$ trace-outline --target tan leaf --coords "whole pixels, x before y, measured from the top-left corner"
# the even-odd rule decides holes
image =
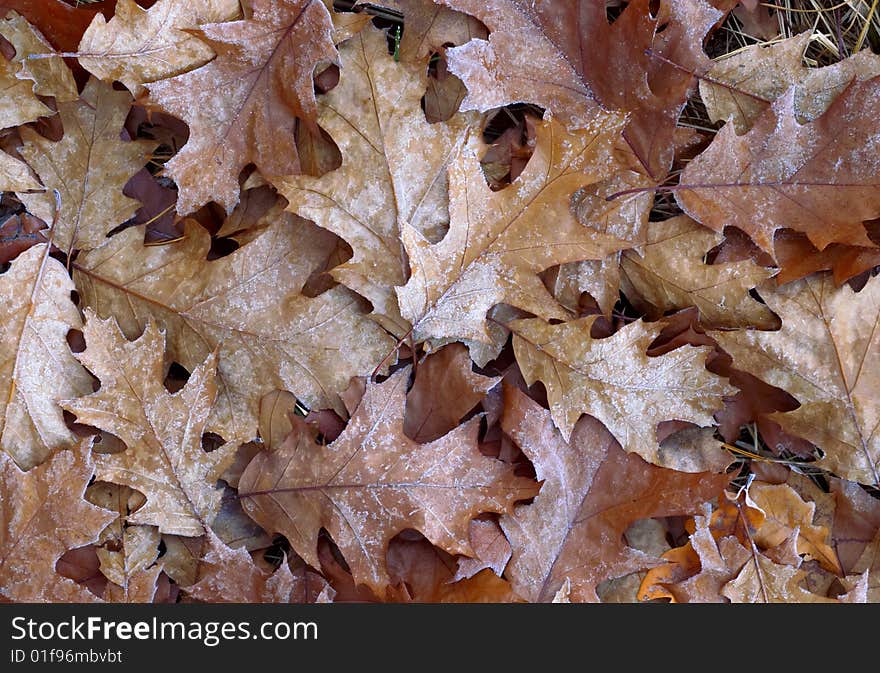
[[[512,555],[512,548],[503,531],[497,522],[493,520],[478,520],[471,520],[469,537],[474,554],[473,558],[460,558],[454,579],[456,581],[472,577],[487,568],[500,577]]]
[[[96,551],[101,564],[100,570],[111,583],[105,591],[104,597],[106,601],[132,603],[152,603],[156,590],[156,582],[162,566],[155,565],[159,552],[160,535],[158,528],[151,526],[129,526],[124,529],[122,540],[122,549],[114,551],[99,547]]]
[[[338,56],[332,40],[333,26],[325,5],[318,0],[251,0],[252,17],[241,21],[204,25],[198,35],[217,55],[215,59],[198,69],[149,85],[150,99],[171,114],[187,122],[190,128],[189,141],[166,166],[166,173],[175,180],[180,190],[176,211],[184,216],[212,199],[230,212],[239,200],[239,172],[252,162],[264,176],[283,176],[299,172],[294,132],[297,118],[314,120],[317,113],[313,81],[313,69],[322,60],[332,61]]]
[[[326,602],[333,594],[321,576],[305,568],[299,569],[296,574],[292,573],[286,558],[279,568],[272,573],[266,572],[257,567],[249,553],[243,549],[233,549],[224,544],[215,534],[208,532],[208,546],[200,572],[201,576],[197,583],[187,588],[186,592],[194,599],[214,603],[301,603]]]
[[[839,575],[844,574],[835,552],[830,546],[830,533],[826,526],[814,525],[815,504],[804,500],[787,484],[774,485],[759,483],[753,483],[749,490],[749,494],[754,503],[765,515],[764,523],[754,532],[755,542],[767,550],[782,543],[788,537],[795,534],[797,554],[805,554],[810,558],[816,559],[826,569]]]
[[[0,331],[0,377],[4,382],[4,389],[0,399],[0,448],[26,470],[41,463],[54,451],[73,447],[78,441],[65,423],[58,401],[90,393],[92,389],[89,375],[75,359],[66,340],[68,332],[82,328],[80,315],[70,296],[74,286],[62,264],[49,256],[46,243],[29,248],[19,255],[6,273],[0,276],[0,293],[4,298]]]
[[[819,275],[778,288],[762,291],[762,295],[770,308],[782,318],[782,329],[774,332],[743,331],[713,333],[719,345],[732,356],[736,368],[752,373],[760,379],[793,395],[801,405],[797,410],[770,415],[787,433],[807,439],[821,449],[825,455],[815,464],[844,478],[866,484],[877,484],[880,480],[880,435],[876,432],[878,416],[877,401],[880,396],[880,379],[875,375],[880,362],[880,281],[872,278],[858,295],[847,284],[837,289],[828,275]]]
[[[58,453],[47,462],[27,472],[22,472],[6,454],[0,454],[0,488],[4,504],[0,518],[0,596],[8,600],[22,602],[96,602],[95,596],[85,588],[55,573],[56,561],[67,551],[96,542],[102,529],[114,519],[114,515],[85,501],[83,494],[94,472],[89,447],[91,441],[84,441],[70,451]]]
[[[862,222],[880,217],[880,182],[877,177],[880,153],[880,119],[872,113],[880,98],[880,77],[869,80],[850,84],[821,116],[803,125],[797,121],[794,87],[781,97],[755,123],[746,135],[737,136],[733,124],[726,125],[715,137],[709,147],[687,165],[675,190],[676,200],[686,213],[718,232],[732,226],[744,230],[766,253],[774,254],[774,233],[783,226],[805,233],[820,250],[834,242],[875,248]]]
[[[514,333],[514,350],[526,381],[530,385],[539,379],[545,384],[553,419],[565,438],[569,438],[577,420],[586,413],[600,420],[618,440],[627,452],[635,452],[653,464],[663,464],[669,457],[662,458],[656,434],[656,424],[668,420],[683,420],[702,426],[713,425],[712,413],[722,406],[722,396],[734,391],[722,378],[708,372],[705,367],[706,358],[711,351],[706,347],[685,346],[659,357],[647,357],[646,351],[662,329],[662,323],[647,324],[642,321],[631,323],[607,339],[593,339],[589,334],[596,315],[553,326],[537,319],[515,321],[510,325]]]
[[[54,111],[39,101],[33,90],[35,84],[31,81],[19,79],[17,75],[20,71],[20,63],[8,60],[0,54],[0,91],[4,92],[0,100],[0,129],[14,127],[37,120],[41,117],[52,115]]]
[[[430,355],[419,365],[413,386],[407,395],[407,402],[404,429],[405,434],[419,443],[435,440],[455,428],[466,414],[471,411],[500,380],[473,373],[467,350],[462,344],[451,344]]]
[[[700,503],[713,499],[724,489],[729,479],[724,475],[688,474],[656,467],[631,454],[625,453],[602,424],[590,417],[581,418],[567,443],[554,425],[549,413],[516,389],[505,385],[505,409],[501,425],[534,464],[537,476],[543,483],[541,491],[532,504],[517,506],[513,514],[501,516],[500,523],[514,550],[507,572],[515,591],[531,601],[550,601],[563,586],[570,585],[570,600],[597,602],[596,587],[603,580],[657,565],[660,560],[624,545],[623,532],[637,519],[684,514],[697,509]]]
[[[340,286],[311,299],[299,293],[321,256],[330,234],[302,221],[294,223],[279,219],[251,242],[226,257],[206,262],[211,243],[209,233],[193,222],[187,222],[184,239],[164,246],[143,246],[143,227],[132,227],[113,237],[103,248],[80,256],[73,265],[76,283],[85,305],[93,307],[103,317],[114,316],[128,337],[134,340],[153,319],[167,330],[169,357],[191,371],[219,348],[218,397],[208,428],[228,440],[248,441],[256,436],[260,398],[275,389],[290,390],[309,407],[344,409],[338,397],[353,375],[369,375],[395,344],[378,326],[363,315],[357,296]]]
[[[480,146],[477,137],[459,152],[449,167],[451,229],[441,242],[433,244],[410,225],[401,230],[413,273],[408,283],[397,291],[402,316],[413,323],[414,339],[465,339],[492,344],[492,336],[487,328],[486,312],[497,304],[505,303],[547,319],[568,317],[546,289],[537,274],[554,265],[589,259],[599,259],[629,244],[581,225],[575,218],[568,204],[575,191],[601,180],[614,171],[611,153],[614,140],[621,127],[621,118],[607,113],[603,123],[589,130],[567,132],[554,120],[538,125],[536,151],[523,172],[510,187],[493,193],[485,182],[476,153]]]
[[[15,191],[22,192],[32,190],[39,190],[43,188],[40,184],[33,176],[25,163],[4,152],[0,151],[0,191]]]
[[[98,456],[96,460],[97,479],[130,486],[147,496],[146,503],[128,516],[128,523],[157,526],[161,532],[189,536],[201,535],[217,513],[222,493],[215,484],[233,457],[236,446],[229,444],[208,453],[202,449],[202,435],[217,393],[215,382],[216,354],[194,370],[184,388],[172,396],[163,386],[165,338],[154,323],[150,322],[139,339],[129,342],[113,319],[103,321],[87,308],[84,330],[87,348],[77,358],[101,381],[101,389],[89,396],[62,403],[64,408],[77,416],[77,420],[114,434],[126,444],[126,451]]]
[[[38,175],[47,189],[44,193],[18,195],[30,212],[47,222],[52,222],[56,208],[55,189],[60,195],[60,209],[53,237],[54,244],[66,252],[76,249],[92,249],[103,245],[110,231],[133,216],[142,204],[123,195],[124,184],[146,164],[155,144],[149,141],[122,142],[120,135],[131,105],[131,96],[126,92],[113,90],[111,86],[92,79],[87,85],[80,100],[59,104],[59,112],[65,132],[61,142],[51,142],[28,127],[20,129],[24,144],[19,153]]]
[[[54,54],[55,50],[37,29],[32,26],[25,18],[13,11],[8,13],[5,19],[0,20],[0,34],[14,46],[16,54],[11,63],[19,64],[20,69],[17,75],[18,79],[32,81],[33,93],[42,96],[53,96],[58,103],[74,101],[80,96],[72,72],[61,58],[38,58],[47,54]]]
[[[750,45],[717,61],[699,82],[701,96],[712,121],[732,121],[738,134],[745,133],[762,113],[791,87],[795,85],[794,110],[798,122],[805,123],[819,117],[854,78],[863,80],[880,75],[880,57],[865,49],[829,66],[818,68],[807,68],[803,62],[804,53],[811,42],[812,34],[808,31],[787,39],[765,45]]]
[[[874,539],[866,548],[853,567],[852,573],[856,575],[867,576],[867,602],[874,603],[880,602],[880,532],[878,532]],[[854,586],[854,582],[850,578],[843,583],[849,588]]]
[[[121,81],[136,98],[146,92],[143,85],[184,73],[205,64],[214,57],[214,52],[209,46],[185,30],[195,28],[202,24],[225,22],[238,17],[240,13],[239,0],[189,0],[183,3],[172,0],[159,0],[148,9],[143,9],[132,0],[117,0],[114,16],[108,22],[101,13],[97,13],[83,36],[78,49],[78,62],[93,75],[106,82]]]
[[[402,530],[411,528],[421,532],[434,544],[451,553],[471,555],[468,531],[470,519],[482,512],[506,512],[516,500],[531,498],[538,487],[532,480],[514,476],[511,468],[496,460],[482,456],[477,447],[478,417],[432,443],[419,444],[403,435],[405,392],[409,368],[400,370],[382,384],[369,385],[364,398],[342,435],[328,447],[317,444],[311,430],[302,422],[276,452],[258,454],[242,476],[239,487],[246,511],[267,530],[281,532],[307,563],[318,568],[317,541],[321,527],[328,531],[346,558],[356,582],[368,585],[378,596],[383,596],[389,581],[384,557],[389,540]]]
[[[404,61],[420,62],[449,45],[462,45],[475,38],[486,38],[487,32],[481,23],[473,17],[441,6],[430,0],[384,0],[382,5],[397,10],[403,14],[405,29],[402,35],[399,50],[399,58]]]
[[[368,14],[364,13],[338,12],[334,10],[334,0],[323,0],[324,4],[330,13],[333,26],[333,41],[337,45],[354,36],[370,24],[373,18]]]
[[[768,308],[751,297],[748,292],[772,276],[775,270],[759,266],[750,260],[724,264],[705,264],[702,260],[708,251],[721,242],[722,236],[703,227],[686,216],[681,216],[660,222],[651,223],[648,229],[648,240],[641,253],[628,250],[622,254],[623,291],[636,308],[651,320],[658,319],[668,312],[695,306],[700,309],[700,323],[717,328],[740,328],[777,329],[780,323]]]
[[[285,438],[294,429],[290,417],[297,407],[297,400],[294,395],[286,391],[273,391],[262,398],[259,409],[259,421],[258,428],[260,437],[266,450],[272,451],[279,447]]]
[[[448,222],[447,167],[465,140],[471,117],[458,116],[446,124],[428,124],[419,106],[427,80],[425,61],[413,66],[395,62],[388,53],[386,38],[379,30],[365,30],[341,47],[342,73],[340,84],[320,100],[319,123],[336,141],[343,156],[343,166],[319,178],[295,175],[278,182],[279,189],[290,202],[290,210],[339,235],[353,248],[354,258],[332,270],[332,277],[369,299],[383,325],[401,337],[410,327],[401,317],[392,287],[405,284],[406,262],[400,239],[401,227],[412,226],[434,242],[443,236]]]

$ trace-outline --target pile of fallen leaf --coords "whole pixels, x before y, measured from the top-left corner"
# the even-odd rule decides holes
[[[75,4],[55,0],[0,0],[0,376],[0,599],[15,601],[216,602],[487,601],[880,602],[880,200],[880,64],[869,1],[841,3],[866,20],[854,54],[816,60],[816,33],[775,34],[776,9],[751,0],[384,0],[369,5],[315,0],[123,0]],[[762,37],[727,50],[724,35],[748,30]]]

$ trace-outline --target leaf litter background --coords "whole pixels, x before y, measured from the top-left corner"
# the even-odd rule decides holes
[[[880,601],[880,247],[880,10],[875,2],[688,0],[392,0],[372,4],[310,0],[123,0],[86,3],[1,0],[0,190],[0,368],[0,596],[6,601],[217,602],[519,602],[523,601],[872,602]]]

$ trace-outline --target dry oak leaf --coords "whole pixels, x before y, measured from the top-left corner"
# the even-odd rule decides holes
[[[703,227],[685,215],[662,221],[651,223],[648,228],[648,240],[641,252],[627,251],[622,254],[621,264],[624,293],[632,304],[649,319],[656,320],[668,312],[695,306],[700,310],[700,324],[717,328],[744,328],[777,329],[780,321],[768,308],[750,296],[749,291],[775,274],[774,270],[759,266],[750,260],[724,264],[705,264],[703,260],[706,253],[723,240],[721,235]]]
[[[532,504],[516,506],[513,514],[501,516],[500,523],[514,550],[506,572],[516,593],[531,601],[549,602],[567,582],[570,588],[569,598],[575,602],[597,602],[596,587],[602,581],[657,565],[660,560],[624,545],[623,533],[637,519],[688,514],[703,502],[716,498],[730,480],[726,475],[684,473],[654,466],[634,455],[625,453],[601,423],[590,417],[581,418],[567,443],[551,420],[549,413],[516,388],[505,386],[505,405],[502,427],[534,464],[538,480],[543,480],[542,490]]]
[[[488,40],[476,40],[448,51],[450,70],[464,81],[469,92],[462,107],[482,111],[516,102],[532,102],[550,110],[568,126],[592,125],[600,106],[628,113],[629,119],[624,135],[647,175],[662,180],[672,163],[675,126],[693,80],[690,73],[709,61],[702,51],[703,38],[723,15],[701,0],[663,0],[659,18],[651,17],[649,0],[632,1],[610,27],[607,21],[605,4],[591,0],[561,2],[554,0],[439,0],[443,4],[479,18],[492,31]]]
[[[466,347],[458,343],[452,343],[429,355],[418,367],[413,386],[407,395],[407,400],[404,431],[407,436],[419,443],[423,443],[437,439],[456,427],[465,415],[472,410],[501,379],[483,376],[472,371],[470,359]]]
[[[6,454],[0,453],[0,554],[0,598],[20,602],[96,602],[96,597],[87,588],[56,574],[55,564],[66,551],[96,542],[103,528],[115,518],[114,514],[89,503],[82,497],[94,472],[90,450],[90,440],[84,440],[72,450],[58,453],[43,464],[27,472],[22,472]]]
[[[122,603],[152,603],[156,594],[158,577],[162,570],[161,565],[155,564],[159,554],[160,534],[158,528],[151,526],[127,526],[123,531],[121,542],[123,548],[116,550],[100,547],[96,549],[101,572],[110,582],[105,589],[103,596],[104,601]]]
[[[473,577],[487,568],[500,577],[512,555],[512,548],[499,524],[494,519],[476,519],[471,521],[469,537],[474,554],[473,558],[459,557],[454,581]]]
[[[830,598],[816,594],[804,588],[803,583],[807,578],[807,573],[793,566],[777,564],[759,552],[753,552],[751,559],[744,564],[739,574],[722,588],[721,594],[735,603],[867,603],[868,576],[863,576],[848,594],[837,598]]]
[[[393,287],[405,284],[408,264],[399,238],[402,227],[413,226],[433,242],[442,237],[448,224],[447,168],[466,139],[472,117],[458,116],[444,124],[428,124],[419,105],[427,82],[426,61],[409,65],[397,62],[388,54],[386,35],[374,28],[363,31],[340,48],[342,67],[341,83],[319,101],[318,123],[334,138],[343,156],[342,167],[321,177],[293,176],[277,182],[279,190],[288,200],[290,210],[337,234],[353,248],[354,258],[330,271],[336,280],[369,299],[382,325],[401,337],[410,327],[400,316]]]
[[[132,0],[117,0],[114,17],[107,21],[102,14],[97,14],[83,35],[78,48],[77,59],[82,66],[96,77],[106,82],[121,81],[136,98],[145,93],[144,84],[175,76],[205,64],[216,55],[209,46],[185,30],[195,28],[202,24],[219,23],[236,18],[241,14],[239,0],[159,0],[148,9],[143,9]]]
[[[449,167],[450,230],[440,243],[433,244],[410,225],[403,225],[402,235],[413,273],[406,285],[396,289],[402,316],[412,323],[414,339],[460,339],[492,344],[493,338],[487,327],[487,312],[495,305],[504,303],[547,319],[567,319],[568,315],[545,288],[538,274],[555,265],[588,259],[600,259],[630,244],[589,228],[578,222],[570,208],[571,197],[579,188],[600,181],[615,172],[611,148],[622,126],[622,118],[609,113],[592,128],[567,132],[553,119],[538,125],[535,152],[524,171],[512,185],[498,192],[492,192],[484,179],[476,153],[480,143],[476,137],[456,157]]]
[[[195,600],[213,603],[325,603],[331,601],[334,593],[324,579],[306,568],[300,568],[293,574],[285,557],[278,569],[273,572],[268,572],[258,567],[249,553],[243,548],[233,549],[227,545],[210,530],[207,537],[208,546],[199,571],[201,575],[197,583],[185,589],[186,593]]]
[[[589,414],[602,422],[628,452],[635,452],[651,463],[677,469],[687,469],[688,460],[677,465],[674,457],[661,450],[656,433],[657,423],[670,420],[686,421],[701,426],[713,425],[712,413],[722,406],[722,396],[735,392],[723,379],[706,370],[705,362],[712,349],[685,345],[659,357],[648,357],[645,352],[664,327],[662,323],[633,322],[606,339],[593,339],[589,333],[598,316],[590,316],[554,326],[536,318],[511,322],[514,351],[527,385],[539,380],[544,382],[553,419],[565,439],[569,438],[576,423],[582,414]]]
[[[126,485],[143,493],[147,499],[144,505],[128,515],[127,523],[155,526],[163,533],[190,536],[201,536],[220,508],[222,492],[215,483],[233,458],[236,445],[227,444],[209,453],[202,448],[202,438],[217,392],[215,381],[216,353],[194,369],[185,386],[173,396],[165,388],[165,337],[152,321],[136,341],[129,341],[113,319],[102,320],[87,308],[84,329],[86,349],[76,357],[102,382],[100,389],[90,395],[61,403],[63,408],[76,415],[78,421],[111,433],[126,443],[125,451],[96,456],[96,479]]]
[[[25,213],[19,215],[12,215],[0,224],[0,264],[5,264],[13,260],[26,250],[36,245],[46,242],[45,234],[45,223],[38,219]]]
[[[405,26],[398,50],[399,60],[410,62],[420,62],[438,52],[442,52],[447,45],[462,45],[475,38],[486,38],[486,28],[476,19],[466,14],[443,7],[431,0],[384,0],[381,5],[402,12]]]
[[[72,72],[61,58],[56,57],[44,58],[48,54],[55,54],[54,49],[45,39],[42,34],[29,24],[27,20],[16,12],[10,12],[5,19],[0,20],[0,35],[12,44],[16,52],[12,62],[20,65],[20,70],[17,75],[19,79],[32,81],[33,92],[40,96],[52,96],[59,102],[72,102],[80,96]]]
[[[0,192],[14,191],[21,192],[43,189],[38,181],[34,178],[26,164],[18,159],[4,152],[0,151]]]
[[[820,275],[761,293],[767,304],[782,320],[782,329],[774,332],[745,331],[712,333],[719,345],[732,356],[735,368],[754,374],[768,384],[782,389],[794,396],[801,405],[797,410],[771,414],[770,419],[780,424],[785,432],[809,440],[825,453],[815,464],[845,479],[873,485],[880,483],[880,435],[877,431],[880,381],[876,374],[880,364],[880,281],[873,277],[858,295],[847,285],[835,289],[830,275]]]
[[[735,226],[744,231],[766,252],[773,254],[775,232],[784,227],[804,232],[820,250],[834,242],[875,248],[862,223],[880,216],[880,118],[872,113],[880,103],[880,82],[879,78],[852,83],[820,117],[802,125],[797,121],[794,104],[795,88],[791,89],[760,117],[745,135],[736,136],[733,123],[726,125],[715,137],[710,146],[686,167],[675,190],[676,200],[686,213],[719,233],[727,226]]]
[[[863,553],[856,562],[852,570],[853,574],[864,576],[867,573],[867,602],[874,603],[880,602],[880,532],[878,532],[874,539],[865,549]],[[845,579],[844,583],[850,590],[854,583],[850,581]]]
[[[794,107],[796,118],[801,123],[809,122],[821,115],[854,78],[863,80],[880,75],[880,58],[867,48],[839,62],[822,68],[807,68],[803,62],[803,56],[813,37],[810,31],[767,45],[751,45],[717,61],[699,82],[700,94],[712,121],[732,121],[738,133],[743,134],[767,108],[794,84]]]
[[[331,234],[305,222],[289,222],[283,219],[273,222],[253,240],[231,254],[213,261],[205,261],[211,245],[209,233],[193,221],[187,221],[183,240],[160,246],[143,246],[144,227],[133,227],[111,238],[103,248],[81,255],[73,265],[74,277],[84,305],[91,306],[103,317],[114,316],[127,336],[134,340],[153,319],[166,329],[170,358],[191,371],[219,348],[218,397],[208,428],[228,440],[248,441],[256,437],[260,398],[275,389],[290,390],[310,408],[333,408],[346,415],[338,393],[346,389],[351,376],[369,374],[394,346],[394,341],[363,313],[358,297],[340,285],[312,299],[299,293],[317,264],[322,263]]]
[[[318,444],[312,431],[301,420],[283,445],[273,452],[257,454],[242,476],[238,491],[250,516],[268,531],[283,533],[295,551],[309,564],[318,568],[317,545],[319,530],[325,528],[342,551],[356,582],[365,584],[382,597],[389,582],[385,558],[388,542],[404,528],[420,531],[434,544],[452,554],[472,555],[469,539],[469,521],[481,512],[507,512],[515,501],[531,498],[539,487],[533,480],[514,476],[511,466],[481,455],[476,445],[480,419],[475,418],[436,441],[420,445],[403,434],[405,391],[410,370],[405,367],[383,383],[368,385],[367,393],[341,436],[327,447]]]
[[[0,377],[4,382],[4,389],[0,398],[0,448],[26,470],[42,463],[52,452],[73,447],[78,441],[65,423],[58,401],[92,392],[90,376],[75,359],[66,340],[69,331],[81,329],[82,324],[79,312],[71,299],[71,293],[75,288],[63,265],[49,256],[46,243],[29,248],[16,258],[7,272],[0,276],[0,296],[4,296],[0,324]]]
[[[17,75],[20,70],[20,63],[8,60],[0,54],[0,101],[0,129],[10,128],[34,121],[44,116],[52,115],[53,111],[39,100],[33,90],[34,85],[32,81],[19,79]]]
[[[130,178],[143,168],[155,146],[151,141],[122,141],[120,135],[131,105],[131,97],[126,91],[114,91],[110,85],[91,78],[79,100],[58,105],[65,136],[58,142],[52,142],[26,126],[20,130],[24,143],[20,151],[22,157],[38,175],[47,190],[41,193],[18,193],[29,212],[51,223],[56,213],[55,189],[60,195],[60,209],[51,241],[67,254],[76,249],[94,249],[105,243],[109,232],[133,216],[141,204],[123,194],[123,189]]]
[[[11,9],[22,15],[44,35],[54,47],[63,52],[74,52],[83,33],[96,14],[111,9],[116,1],[90,2],[87,7],[82,3],[75,7],[61,0],[0,0],[0,15],[6,14]]]
[[[166,164],[166,174],[175,180],[180,190],[177,211],[183,216],[214,200],[230,212],[239,200],[239,173],[250,162],[266,177],[296,174],[299,168],[294,132],[297,118],[314,121],[317,111],[312,73],[320,61],[335,61],[337,54],[332,38],[332,22],[326,7],[320,0],[251,0],[252,17],[241,21],[203,25],[197,35],[217,54],[216,58],[198,69],[148,85],[151,101],[190,126],[189,142]]]

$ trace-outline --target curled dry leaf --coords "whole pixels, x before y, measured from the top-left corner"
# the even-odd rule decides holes
[[[720,346],[733,357],[734,365],[793,395],[801,405],[796,410],[770,415],[788,433],[807,439],[822,449],[824,455],[816,464],[846,479],[874,485],[880,483],[880,437],[877,432],[878,377],[876,373],[880,356],[880,281],[872,279],[858,295],[848,286],[835,288],[829,276],[815,276],[762,294],[769,307],[782,318],[782,329],[774,332],[742,331],[713,333]]]
[[[288,177],[279,182],[279,188],[290,203],[289,209],[342,237],[352,248],[355,257],[330,271],[334,278],[370,300],[379,319],[387,328],[401,337],[410,326],[401,318],[392,286],[404,285],[408,271],[400,238],[401,227],[413,226],[433,242],[442,237],[448,224],[447,169],[465,140],[472,117],[458,116],[444,124],[428,124],[419,106],[427,80],[425,60],[409,65],[395,61],[388,53],[385,35],[371,28],[354,37],[339,50],[343,68],[340,84],[320,100],[318,122],[333,137],[343,155],[343,167],[318,178],[307,176]]]
[[[824,68],[807,68],[803,62],[803,56],[812,39],[811,31],[766,45],[750,45],[716,62],[699,83],[701,97],[713,122],[731,120],[738,134],[746,132],[763,112],[778,98],[794,85],[794,113],[799,123],[806,123],[820,116],[853,79],[865,80],[880,75],[880,58],[867,49]]]
[[[60,208],[52,237],[53,243],[68,254],[74,249],[94,249],[104,244],[110,231],[133,216],[141,204],[123,194],[124,185],[146,164],[155,144],[144,140],[124,142],[119,137],[131,105],[131,97],[126,91],[114,91],[111,86],[91,79],[79,100],[59,104],[59,112],[64,128],[64,137],[58,142],[51,142],[28,127],[20,129],[24,144],[20,151],[22,158],[33,168],[47,189],[42,193],[18,193],[19,197],[30,212],[47,222],[52,222],[56,214],[55,189],[60,196]]]
[[[623,122],[619,116],[605,113],[604,121],[586,130],[567,132],[553,119],[538,126],[535,152],[527,167],[512,186],[493,193],[485,182],[477,156],[479,145],[475,138],[453,158],[449,172],[450,208],[450,230],[440,243],[433,244],[409,224],[403,227],[402,235],[413,273],[406,285],[397,291],[402,316],[412,322],[414,339],[464,339],[491,344],[494,340],[487,326],[487,311],[497,304],[507,304],[547,319],[569,317],[544,286],[537,274],[552,266],[587,259],[599,259],[629,244],[581,225],[568,206],[572,195],[584,186],[595,183],[616,172],[611,148]],[[553,227],[543,225],[551,220]]]
[[[507,572],[515,591],[528,600],[548,602],[566,585],[571,601],[597,601],[596,586],[603,580],[658,565],[659,560],[623,544],[623,533],[636,519],[686,514],[719,495],[730,479],[725,475],[684,473],[653,466],[635,455],[625,453],[601,423],[588,416],[580,420],[566,442],[551,420],[550,414],[517,389],[505,385],[505,407],[502,426],[534,464],[538,479],[543,481],[542,490],[532,504],[517,506],[513,514],[501,516],[500,523],[514,550]]]
[[[43,464],[27,472],[22,472],[6,454],[0,454],[0,490],[3,494],[3,506],[0,510],[0,596],[7,600],[23,602],[95,602],[96,598],[89,590],[56,573],[56,562],[68,550],[88,545],[96,541],[101,531],[115,518],[114,514],[91,504],[83,499],[84,491],[94,473],[89,440],[84,440],[72,450],[59,453]]]
[[[218,55],[212,61],[192,71],[149,85],[150,101],[186,122],[190,128],[189,142],[166,165],[166,173],[174,179],[181,191],[176,210],[182,215],[189,214],[212,199],[230,212],[239,200],[239,172],[252,162],[264,176],[282,176],[297,173],[299,168],[294,133],[297,118],[314,121],[317,111],[313,82],[313,70],[320,61],[335,61],[337,54],[332,38],[332,22],[326,6],[318,0],[251,0],[252,17],[244,20],[202,26],[198,36]]]
[[[436,441],[420,445],[403,434],[403,420],[408,368],[398,371],[384,383],[368,385],[367,392],[341,437],[327,447],[317,443],[312,430],[302,421],[275,452],[257,454],[242,476],[238,489],[246,510],[265,530],[281,532],[306,562],[318,568],[317,545],[320,528],[326,529],[342,551],[356,582],[365,584],[381,597],[389,583],[384,554],[390,539],[408,527],[423,533],[432,543],[453,554],[471,555],[468,522],[480,512],[507,512],[515,501],[533,497],[538,487],[532,480],[515,476],[509,466],[481,455],[476,445],[480,419],[475,418]]]
[[[27,249],[13,261],[10,269],[0,277],[0,292],[5,299],[0,312],[0,374],[5,385],[0,400],[0,448],[26,470],[42,463],[52,452],[73,447],[78,441],[65,423],[59,401],[91,392],[90,376],[75,359],[66,340],[68,332],[82,328],[80,315],[70,296],[74,286],[62,264],[49,256],[46,243]]]
[[[128,515],[128,523],[157,526],[162,533],[190,536],[202,535],[219,510],[222,493],[215,483],[233,458],[236,445],[228,444],[208,453],[202,449],[202,438],[217,392],[215,381],[216,353],[194,370],[183,389],[171,396],[163,386],[165,338],[153,322],[148,323],[141,337],[134,342],[128,341],[113,319],[102,320],[88,309],[84,332],[87,349],[77,357],[101,382],[101,389],[90,395],[62,403],[63,408],[75,414],[78,421],[112,433],[123,441],[127,448],[123,452],[99,455],[96,459],[96,479],[130,486],[147,496],[146,504]]]
[[[161,246],[143,246],[144,227],[133,227],[113,237],[103,248],[80,256],[73,265],[75,279],[84,304],[94,308],[102,317],[115,316],[128,338],[136,338],[153,319],[167,330],[169,357],[191,371],[218,349],[218,399],[208,429],[229,441],[254,439],[257,429],[259,403],[262,396],[276,389],[293,391],[308,407],[344,409],[338,396],[348,385],[351,376],[369,374],[392,348],[394,341],[364,315],[357,297],[340,285],[312,299],[299,292],[322,257],[329,234],[307,223],[279,219],[231,255],[206,262],[211,242],[206,230],[188,220],[183,240]]]
[[[145,93],[144,84],[182,74],[206,63],[216,55],[208,45],[186,30],[197,28],[200,24],[219,23],[236,18],[240,13],[239,0],[188,0],[182,3],[171,0],[159,0],[148,9],[143,9],[132,0],[117,0],[113,17],[108,21],[98,13],[83,35],[78,48],[78,63],[96,77],[106,82],[121,81],[136,98]]]
[[[539,319],[519,320],[511,323],[515,355],[528,385],[540,380],[545,385],[554,422],[567,440],[581,415],[587,413],[603,422],[627,452],[633,452],[656,464],[665,464],[670,457],[662,457],[656,434],[656,424],[668,420],[683,420],[702,426],[713,425],[712,413],[722,406],[722,396],[733,391],[722,379],[706,370],[705,364],[710,348],[685,346],[658,357],[648,357],[645,352],[662,330],[663,324],[631,323],[607,339],[593,339],[589,334],[597,316],[591,316],[553,326]]]
[[[851,83],[821,116],[808,123],[799,124],[795,107],[795,88],[791,89],[762,114],[746,134],[737,137],[733,125],[726,125],[715,137],[710,146],[686,167],[675,190],[676,200],[684,211],[705,225],[719,232],[725,227],[734,226],[743,230],[766,252],[773,254],[775,232],[784,227],[804,232],[820,250],[832,243],[877,247],[869,238],[863,222],[880,217],[880,180],[877,176],[880,153],[880,119],[872,112],[880,102],[880,76],[866,81]]]
[[[703,325],[719,328],[741,328],[778,329],[780,322],[767,307],[749,296],[750,290],[766,281],[775,272],[749,261],[710,265],[703,262],[704,255],[722,240],[721,236],[703,227],[685,215],[664,221],[651,223],[648,229],[648,240],[641,253],[634,251],[624,251],[621,261],[624,282],[623,290],[630,302],[650,319],[657,320],[667,312],[695,306],[700,310],[700,321]]]

